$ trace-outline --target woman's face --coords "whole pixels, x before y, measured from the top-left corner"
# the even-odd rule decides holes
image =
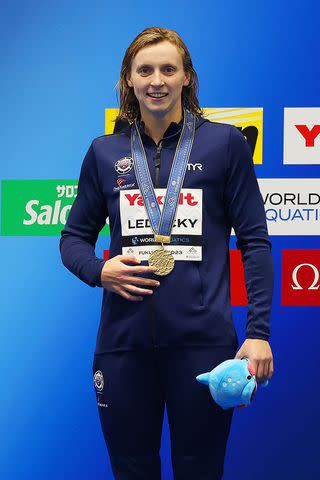
[[[189,85],[189,75],[184,72],[181,54],[176,46],[167,41],[162,42],[142,48],[133,59],[131,67],[131,72],[127,76],[127,82],[130,87],[133,87],[135,95],[139,103],[140,107],[141,117],[152,115],[159,118],[164,116],[169,113],[176,117],[181,116],[181,95],[183,86]],[[155,98],[150,95],[154,93],[163,93],[165,96]]]

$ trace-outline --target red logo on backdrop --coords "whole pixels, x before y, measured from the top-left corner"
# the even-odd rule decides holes
[[[305,146],[308,147],[314,147],[315,145],[315,140],[318,136],[320,133],[320,125],[314,125],[310,130],[307,125],[295,125],[295,126],[302,136],[304,137],[305,141]]]
[[[320,250],[282,250],[282,305],[287,306],[320,306]]]
[[[248,303],[245,284],[244,268],[243,266],[241,252],[240,250],[230,250],[230,280],[231,302],[231,306],[244,306]]]

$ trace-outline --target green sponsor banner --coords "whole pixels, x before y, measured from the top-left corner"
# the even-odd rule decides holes
[[[2,180],[2,199],[1,234],[4,236],[60,236],[62,230],[64,226],[74,200],[77,194],[77,186],[78,182],[73,180]],[[100,235],[110,235],[109,225],[107,224],[100,233]]]

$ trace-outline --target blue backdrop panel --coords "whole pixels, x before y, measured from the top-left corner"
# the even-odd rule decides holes
[[[200,82],[199,100],[202,107],[264,107],[264,163],[255,167],[258,177],[319,178],[319,165],[283,165],[283,107],[319,107],[319,3],[308,1],[258,2],[218,1],[188,2],[163,0],[160,5],[148,2],[56,1],[2,1],[0,40],[2,112],[0,117],[1,147],[1,179],[78,179],[83,157],[92,139],[104,133],[104,108],[116,106],[115,87],[125,49],[139,32],[150,25],[176,29],[189,47]],[[99,318],[102,290],[90,288],[68,272],[61,264],[58,237],[1,237],[1,326],[0,349],[1,370],[0,447],[0,477],[6,480],[112,479],[112,474],[99,423],[91,374],[92,358]],[[283,249],[319,249],[319,236],[274,236],[272,240],[275,265],[275,290],[271,322],[272,330],[271,344],[275,360],[275,374],[268,388],[258,393],[252,407],[235,411],[226,460],[225,480],[318,478],[319,378],[319,307],[281,307],[281,257]],[[163,479],[172,479],[167,421],[165,419],[162,445]],[[234,315],[239,341],[244,338],[246,307],[235,307]],[[98,239],[97,254],[108,248],[108,238]],[[234,237],[229,247],[235,248]]]

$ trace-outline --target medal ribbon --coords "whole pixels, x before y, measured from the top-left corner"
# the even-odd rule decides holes
[[[170,237],[181,190],[185,175],[194,139],[195,131],[195,116],[184,107],[184,119],[182,131],[177,145],[169,177],[164,205],[161,213],[157,200],[149,170],[145,152],[136,120],[132,126],[131,135],[131,149],[136,177],[152,229],[156,235]],[[164,243],[168,243],[164,239]]]

